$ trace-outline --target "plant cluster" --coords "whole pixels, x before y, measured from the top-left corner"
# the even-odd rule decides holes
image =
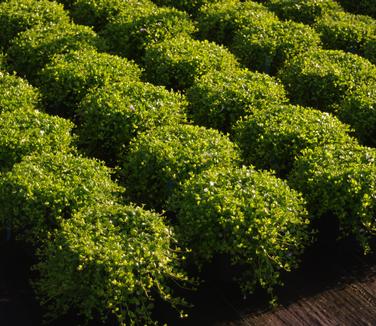
[[[108,23],[112,21],[120,15],[124,17],[127,16],[131,19],[136,17],[137,15],[149,12],[156,7],[150,0],[129,0],[125,1],[123,0],[74,0],[70,8],[71,15],[76,23],[85,25],[92,26],[98,31],[102,30]]]
[[[106,53],[100,53],[94,50],[83,50],[79,51],[73,51],[66,54],[55,55],[50,62],[39,72],[37,83],[43,95],[43,98],[50,112],[56,112],[64,116],[73,117],[74,113],[74,109],[92,87],[99,87],[126,79],[130,81],[138,81],[141,75],[141,69],[134,63],[124,58]]]
[[[196,28],[186,12],[179,11],[173,8],[160,8],[158,7],[138,16],[120,15],[108,23],[101,34],[105,37],[109,44],[111,50],[120,55],[137,60],[143,57],[146,46],[161,42],[166,39],[172,39],[181,34],[189,36],[195,32]]]
[[[314,26],[319,33],[324,47],[330,49],[343,50],[349,52],[356,53],[360,55],[364,55],[365,49],[365,45],[376,36],[376,21],[368,16],[356,15],[345,12],[338,12],[334,13],[328,13],[324,15],[318,20]]]
[[[9,43],[17,34],[26,30],[31,27],[38,25],[43,25],[53,23],[69,23],[69,16],[62,5],[53,1],[45,0],[7,0],[5,1],[1,1],[0,6],[0,48],[7,49]]]
[[[239,161],[237,148],[227,137],[214,130],[196,126],[179,124],[181,125],[164,126],[156,128],[146,133],[142,133],[131,142],[123,169],[124,181],[127,190],[127,194],[131,200],[159,210],[165,208],[165,203],[174,190],[179,187],[182,182],[190,177],[190,175],[195,174],[212,166],[231,165]]]
[[[278,75],[284,84],[287,91],[292,102],[305,106],[315,107],[327,111],[334,111],[340,102],[357,88],[364,84],[369,84],[375,81],[376,77],[376,67],[367,60],[354,54],[345,52],[338,50],[326,50],[318,49],[300,55],[292,59],[280,70]]]
[[[0,224],[11,228],[17,238],[28,241],[34,245],[38,245],[48,240],[50,232],[59,227],[62,220],[71,218],[75,211],[91,204],[110,204],[115,202],[123,190],[111,178],[111,171],[98,161],[81,157],[71,153],[57,152],[49,152],[45,151],[24,157],[22,161],[14,165],[13,169],[2,176],[0,180]]]
[[[247,1],[243,2],[239,0],[222,0],[209,3],[201,7],[197,15],[196,19],[198,26],[198,36],[202,39],[206,39],[221,44],[229,46],[232,44],[235,32],[242,28],[250,22],[258,22],[262,20],[275,20],[278,18],[263,5],[252,1]]]
[[[231,74],[220,71],[213,71],[206,74],[197,79],[192,86],[186,92],[189,103],[188,108],[189,116],[194,123],[221,130],[225,132],[230,132],[233,126],[240,117],[250,114],[256,109],[267,108],[273,104],[286,103],[287,99],[283,85],[276,79],[266,74],[251,72],[246,69],[234,69]]]
[[[265,4],[267,8],[276,13],[278,17],[284,20],[291,20],[302,23],[311,25],[318,19],[325,15],[343,11],[342,7],[336,2],[332,0],[267,0]]]
[[[376,152],[375,147],[376,47],[374,5],[370,0],[349,1],[309,0],[193,0],[59,0],[0,0],[0,231],[27,246],[36,262],[33,285],[51,320],[70,313],[86,322],[101,320],[121,325],[159,324],[154,319],[154,304],[164,301],[176,309],[185,302],[175,295],[175,288],[189,280],[180,266],[193,270],[222,259],[230,263],[244,295],[261,286],[273,297],[273,288],[283,282],[280,276],[298,265],[300,255],[312,239],[310,221],[331,215],[338,219],[343,236],[356,238],[367,253],[376,231]],[[185,252],[189,260],[183,264]]]
[[[187,279],[178,264],[180,260],[171,228],[167,226],[160,215],[135,206],[109,205],[87,205],[73,214],[71,219],[62,221],[59,231],[53,233],[53,239],[39,249],[37,255],[39,262],[34,268],[41,276],[34,284],[37,293],[41,298],[41,302],[48,310],[48,318],[52,320],[74,310],[87,321],[99,316],[104,321],[110,315],[115,316],[117,321],[121,325],[155,324],[151,315],[154,299],[164,300],[175,307],[184,304],[183,300],[172,295],[171,283],[176,282],[184,283]]]
[[[29,80],[33,80],[41,69],[52,60],[53,56],[59,54],[65,54],[70,51],[79,50],[81,51],[86,50],[105,49],[104,41],[90,28],[86,26],[78,25],[71,23],[61,23],[59,24],[50,24],[38,25],[23,32],[13,39],[7,52],[11,67],[20,74],[27,77]]]
[[[40,105],[40,94],[39,90],[32,86],[25,80],[15,75],[4,72],[0,72],[0,113],[8,111],[10,112],[18,110],[26,110],[36,108]]]
[[[299,54],[304,53],[308,50],[316,51],[319,47],[321,43],[319,35],[314,29],[307,25],[290,21],[286,22],[275,19],[266,19],[261,16],[257,19],[249,21],[247,25],[237,31],[234,36],[234,40],[231,49],[237,56],[242,63],[251,69],[273,74],[286,62],[288,62]]]
[[[319,47],[321,43],[319,35],[313,28],[304,24],[290,21],[282,21],[265,5],[250,1],[243,2],[236,0],[229,1],[220,1],[209,4],[202,7],[199,12],[197,18],[199,30],[198,33],[199,37],[211,40],[221,44],[228,46],[244,65],[251,69],[274,74],[285,61],[299,53],[307,51],[307,49]]]
[[[297,192],[289,188],[285,182],[266,171],[256,171],[252,168],[213,167],[193,176],[185,182],[179,190],[175,191],[168,204],[170,210],[176,212],[176,233],[180,242],[192,250],[192,257],[199,265],[212,259],[215,255],[224,254],[229,256],[231,263],[243,267],[242,271],[238,276],[242,290],[246,293],[252,292],[259,284],[271,293],[274,286],[280,282],[279,277],[282,270],[290,270],[297,265],[298,257],[309,242],[308,217],[304,201]]]
[[[214,70],[221,71],[231,71],[239,65],[234,55],[225,48],[214,43],[206,41],[198,41],[183,35],[179,35],[175,38],[165,40],[159,43],[153,44],[146,48],[144,59],[146,79],[151,82],[159,85],[163,85],[173,89],[183,90],[191,86],[195,80],[204,74]]]
[[[156,86],[148,83],[124,81],[106,85],[100,88],[92,89],[80,103],[76,111],[79,122],[78,132],[80,147],[88,154],[103,159],[109,163],[118,163],[126,157],[127,149],[130,141],[138,134],[162,125],[175,125],[185,121],[185,101],[181,95],[167,90],[161,86]]]
[[[35,152],[41,153],[46,152],[67,152],[72,150],[72,140],[71,131],[74,125],[69,121],[59,117],[54,117],[36,110],[20,108],[16,110],[2,112],[0,115],[0,171],[5,171],[11,169],[14,163],[19,162],[25,156]]]
[[[333,214],[339,221],[343,236],[354,235],[364,248],[366,253],[370,247],[369,241],[376,230],[375,216],[376,204],[376,152],[374,148],[369,148],[354,144],[340,145],[330,144],[312,149],[304,150],[302,154],[296,161],[289,178],[290,185],[302,193],[308,202],[309,211],[315,218],[324,218],[326,214]]]
[[[272,107],[267,107],[263,109],[253,111],[252,114],[239,121],[235,128],[234,133],[236,141],[242,152],[243,159],[246,164],[252,164],[261,169],[272,169],[283,175],[290,171],[294,161],[300,154],[303,149],[312,148],[326,144],[334,144],[338,147],[348,143],[355,142],[348,134],[350,130],[348,126],[342,123],[335,117],[328,113],[319,111],[314,109],[291,105],[275,105]]]
[[[369,85],[363,85],[357,88],[352,94],[348,95],[340,105],[337,113],[339,118],[343,121],[351,125],[355,131],[355,134],[362,143],[369,146],[376,147],[376,84],[374,83]]]

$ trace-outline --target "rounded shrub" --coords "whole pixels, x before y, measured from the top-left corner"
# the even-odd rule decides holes
[[[316,20],[320,18],[324,15],[328,13],[332,13],[336,12],[343,11],[342,7],[336,2],[332,0],[269,0],[265,3],[267,7],[278,15],[281,19],[286,20],[291,20],[302,23],[307,24],[313,24]]]
[[[369,240],[374,234],[376,226],[375,220],[376,202],[376,150],[351,143],[347,145],[331,144],[303,151],[301,156],[296,161],[294,167],[289,177],[289,182],[292,187],[303,193],[307,201],[311,215],[316,218],[323,218],[328,214],[333,214],[338,219],[343,236],[354,235],[367,252],[369,248]]]
[[[180,94],[171,92],[160,86],[155,86],[151,84],[139,82],[129,82],[128,81],[109,84],[101,88],[96,88],[86,96],[80,104],[77,110],[78,118],[80,125],[77,131],[79,135],[79,141],[84,151],[88,154],[105,160],[106,162],[113,163],[118,161],[125,157],[129,142],[139,133],[163,125],[174,125],[185,121],[185,111],[186,103],[184,99]]]
[[[279,72],[279,76],[289,94],[290,99],[295,103],[305,106],[310,106],[324,110],[333,111],[336,105],[342,101],[342,99],[356,89],[359,85],[371,82],[376,79],[376,67],[367,60],[357,55],[337,50],[314,50],[291,59]]]
[[[5,171],[11,169],[14,164],[19,161],[25,156],[35,152],[41,153],[46,152],[55,152],[59,151],[66,152],[72,150],[72,140],[71,131],[74,124],[67,120],[49,115],[29,108],[21,108],[9,111],[5,111],[0,114],[0,171]]]
[[[245,26],[251,21],[270,20],[275,20],[278,18],[264,6],[253,1],[242,2],[239,0],[223,0],[219,1],[211,2],[201,7],[197,15],[196,19],[198,26],[198,36],[202,39],[206,39],[221,44],[228,45],[232,44],[235,32]]]
[[[344,12],[336,12],[338,13],[325,15],[317,21],[314,27],[319,32],[324,47],[330,49],[342,50],[363,55],[366,42],[376,35],[376,20],[368,16],[356,15]]]
[[[73,50],[96,49],[101,49],[105,48],[104,41],[96,35],[96,34],[90,27],[69,23],[64,24],[55,24],[39,25],[24,32],[19,34],[17,38],[13,39],[8,50],[9,61],[13,69],[22,75],[27,76],[28,79],[33,79],[40,70],[52,59],[53,55],[66,53]]]
[[[304,148],[311,148],[326,144],[335,144],[340,145],[356,141],[351,138],[348,133],[350,130],[348,126],[342,123],[335,117],[328,113],[322,112],[318,110],[291,105],[275,105],[259,110],[254,110],[250,115],[238,122],[234,130],[236,142],[241,150],[243,158],[245,164],[252,164],[259,168],[266,169],[272,169],[284,176],[291,168],[295,159]]]
[[[317,49],[321,42],[318,33],[311,27],[303,24],[289,21],[285,22],[269,18],[264,18],[260,15],[257,20],[249,20],[249,23],[235,33],[233,44],[230,47],[234,53],[239,58],[240,62],[251,69],[273,74],[280,68],[283,63],[290,60],[300,53],[304,53],[309,49]]]
[[[63,6],[54,1],[42,0],[8,0],[0,3],[0,47],[6,49],[11,39],[13,39],[17,34],[26,30],[29,28],[39,24],[43,25],[51,23],[69,22],[69,17]]]
[[[49,110],[53,112],[57,112],[62,115],[72,117],[74,110],[76,106],[88,92],[90,88],[102,86],[126,79],[132,81],[138,81],[141,75],[141,70],[136,64],[124,58],[105,53],[99,53],[94,50],[86,50],[82,51],[73,51],[66,54],[54,56],[50,63],[45,66],[39,74],[37,83],[41,90],[46,104]]]
[[[238,277],[241,289],[246,293],[252,292],[257,286],[261,286],[272,293],[274,286],[280,283],[279,278],[281,271],[289,271],[297,266],[299,256],[310,241],[309,221],[304,201],[299,193],[289,188],[286,182],[265,171],[256,171],[252,168],[214,167],[190,178],[184,183],[179,191],[175,192],[168,202],[169,209],[176,213],[176,235],[181,245],[191,249],[191,259],[200,266],[219,254],[227,255],[230,259],[231,263],[240,267]]]
[[[86,25],[93,26],[96,30],[100,30],[108,23],[116,18],[120,15],[131,17],[135,17],[139,14],[149,12],[156,7],[150,0],[126,0],[128,1],[120,0],[75,0],[70,8],[70,13],[76,23]]]
[[[144,59],[146,78],[153,83],[166,86],[170,88],[181,90],[188,88],[193,84],[194,80],[206,73],[213,70],[226,71],[230,71],[239,66],[239,65],[234,55],[230,53],[227,49],[214,43],[206,41],[198,41],[182,35],[179,35],[173,39],[167,39],[162,42],[154,44],[146,48]]]
[[[346,97],[339,107],[337,113],[339,118],[343,121],[351,125],[355,129],[355,134],[362,143],[369,146],[376,147],[376,83],[358,87],[353,93]]]
[[[63,221],[59,230],[53,234],[53,240],[45,244],[38,252],[39,263],[34,267],[40,276],[34,284],[34,288],[48,312],[46,318],[53,319],[59,317],[69,312],[76,311],[87,321],[99,316],[104,321],[110,316],[121,325],[155,325],[151,315],[154,299],[161,299],[168,302],[175,307],[185,302],[174,295],[171,286],[172,281],[185,284],[186,277],[180,270],[180,258],[176,250],[172,230],[164,224],[163,218],[158,214],[132,206],[110,205],[92,205],[75,212],[72,219]]]
[[[123,166],[124,183],[127,188],[127,193],[131,200],[159,210],[164,207],[166,201],[173,191],[187,178],[214,165],[230,165],[238,161],[238,155],[237,148],[228,138],[217,131],[196,126],[188,125],[177,125],[173,126],[163,126],[141,134],[131,142],[129,151]]]
[[[12,112],[13,111],[25,109],[32,109],[38,107],[40,102],[40,94],[39,90],[32,86],[25,80],[15,75],[11,75],[7,73],[0,72],[0,113],[8,111]]]
[[[112,51],[120,55],[137,60],[139,60],[143,57],[146,46],[163,41],[165,39],[170,39],[175,37],[180,34],[191,35],[195,30],[194,23],[190,19],[186,12],[179,11],[173,8],[161,8],[157,7],[144,14],[136,16],[120,15],[105,27],[102,34],[108,42]]]
[[[354,13],[359,14],[368,15],[374,18],[376,18],[376,3],[372,0],[359,0],[355,1],[349,0],[339,0],[339,3],[347,10]]]
[[[95,160],[85,158],[68,153],[58,152],[54,153],[44,152],[24,157],[20,163],[15,164],[11,171],[3,175],[0,181],[0,224],[11,228],[17,238],[25,240],[35,245],[45,242],[52,230],[59,227],[62,220],[71,218],[72,214],[81,207],[96,203],[102,205],[116,201],[122,189],[111,180],[111,171],[101,163]]]
[[[214,71],[204,75],[194,82],[193,86],[188,89],[186,93],[189,104],[189,116],[195,123],[221,130],[225,132],[231,131],[233,125],[240,117],[251,113],[254,109],[267,107],[273,104],[287,102],[287,98],[284,89],[283,85],[274,78],[268,75],[255,72],[251,72],[245,69],[234,69],[231,74],[226,72]]]

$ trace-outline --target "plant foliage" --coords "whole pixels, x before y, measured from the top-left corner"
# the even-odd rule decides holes
[[[300,53],[304,53],[311,48],[314,52],[320,45],[321,41],[319,36],[314,29],[307,25],[290,21],[286,22],[280,21],[276,19],[265,18],[260,15],[257,19],[251,20],[242,28],[235,33],[233,44],[231,46],[232,51],[239,57],[240,62],[251,69],[273,74],[279,69],[284,62],[289,61]]]
[[[187,91],[187,98],[189,102],[189,117],[197,124],[218,129],[226,132],[231,131],[232,127],[239,118],[245,115],[252,113],[254,109],[265,108],[275,104],[287,102],[287,98],[282,84],[276,79],[268,75],[250,71],[245,69],[234,69],[231,74],[219,71],[212,71],[196,80],[192,86]]]
[[[158,8],[158,7],[144,14],[141,14],[136,17],[127,15],[120,15],[110,23],[106,25],[102,34],[106,39],[110,45],[111,50],[120,55],[137,60],[139,60],[144,55],[145,47],[162,41],[166,39],[172,39],[181,34],[188,36],[192,34],[196,30],[194,24],[190,19],[186,12],[179,11],[173,8]]]
[[[41,71],[38,77],[38,84],[43,94],[44,100],[48,108],[52,112],[56,112],[64,116],[72,117],[75,108],[91,88],[95,87],[99,87],[126,79],[134,81],[138,81],[141,74],[140,68],[134,63],[124,58],[109,54],[96,52],[95,50],[83,50],[81,51],[73,51],[67,54],[59,55],[54,56],[50,63],[45,66]]]
[[[323,15],[330,14],[337,12],[343,11],[340,5],[336,2],[332,0],[269,0],[265,3],[267,7],[278,15],[281,19],[288,20],[292,20],[298,22],[306,24],[313,24],[316,20],[321,18]]]
[[[376,67],[367,60],[357,55],[337,50],[315,50],[300,55],[290,60],[278,74],[288,92],[292,102],[305,106],[309,106],[321,109],[325,111],[333,111],[344,98],[362,84],[368,84],[375,81],[376,77]]]
[[[191,86],[195,80],[207,72],[215,70],[222,71],[230,71],[239,66],[239,65],[234,55],[230,53],[227,49],[214,43],[206,41],[198,41],[182,35],[180,35],[173,39],[168,39],[156,44],[154,44],[146,48],[144,60],[146,77],[150,82],[160,85],[164,85],[173,89],[183,90]]]
[[[335,117],[328,113],[323,112],[314,109],[291,105],[275,105],[275,106],[253,111],[252,114],[239,121],[234,132],[236,141],[242,152],[245,164],[252,164],[259,168],[276,170],[279,174],[284,175],[291,169],[294,161],[303,149],[310,148],[326,144],[334,144],[338,146],[355,141],[347,134],[350,130],[348,126],[342,123]]]
[[[165,207],[165,202],[174,190],[179,187],[181,183],[192,175],[213,166],[234,164],[239,158],[235,145],[225,136],[215,130],[189,125],[177,125],[173,126],[163,126],[141,134],[131,142],[129,152],[123,169],[124,181],[130,199],[158,210]]]
[[[327,213],[333,214],[338,218],[343,236],[354,235],[367,253],[369,249],[369,241],[376,229],[375,216],[376,204],[376,152],[374,148],[369,148],[351,144],[339,146],[332,144],[305,150],[297,160],[289,178],[289,182],[294,189],[301,191],[308,202],[309,211],[315,218],[324,218]]]
[[[10,63],[15,70],[20,74],[25,76],[32,81],[38,73],[46,64],[50,62],[53,56],[59,54],[65,54],[70,51],[79,50],[92,50],[105,48],[104,41],[96,35],[96,34],[90,27],[68,23],[62,24],[49,24],[39,25],[24,32],[19,34],[11,43],[8,53]]]
[[[288,271],[297,266],[298,258],[309,241],[308,218],[304,200],[297,192],[289,188],[286,182],[265,171],[256,172],[253,168],[213,167],[194,176],[185,182],[179,191],[175,191],[169,202],[169,209],[176,212],[176,233],[180,242],[192,250],[191,256],[199,265],[210,260],[217,254],[224,254],[229,256],[231,263],[243,267],[242,271],[238,276],[241,289],[246,293],[252,292],[259,284],[271,294],[274,286],[280,283],[279,277],[282,270]]]
[[[0,47],[7,50],[9,43],[17,34],[26,30],[36,25],[43,25],[53,23],[69,22],[69,17],[63,6],[54,1],[44,0],[8,0],[0,2]]]
[[[0,72],[0,113],[4,112],[9,111],[9,112],[23,109],[26,110],[36,108],[40,105],[40,94],[39,90],[32,86],[25,80],[15,75],[7,74],[9,73]]]
[[[186,104],[184,99],[180,94],[169,91],[163,87],[141,82],[133,82],[125,81],[106,85],[105,87],[93,89],[83,100],[80,104],[77,110],[78,119],[80,124],[78,130],[80,146],[87,154],[92,155],[110,162],[119,162],[125,158],[129,143],[138,133],[146,131],[162,125],[174,125],[185,121],[185,108]]]
[[[176,250],[172,230],[166,226],[162,217],[155,213],[133,206],[109,205],[91,205],[83,208],[73,214],[73,218],[62,222],[59,230],[53,234],[53,240],[45,244],[38,252],[39,263],[35,267],[41,277],[33,284],[43,303],[48,309],[48,318],[53,319],[59,317],[70,311],[76,311],[88,321],[99,315],[103,320],[112,315],[119,325],[155,324],[151,315],[154,299],[161,299],[179,307],[184,301],[173,295],[171,286],[173,282],[185,283],[187,277],[180,271],[179,264],[181,259]]]
[[[50,231],[59,227],[62,220],[71,218],[73,213],[83,207],[94,203],[103,204],[110,204],[117,200],[122,189],[111,180],[111,171],[98,161],[81,157],[73,154],[60,152],[53,153],[49,152],[44,152],[25,157],[20,163],[15,164],[12,170],[2,176],[0,180],[0,218],[1,224],[11,228],[16,238],[26,240],[34,245],[38,245],[48,240]]]

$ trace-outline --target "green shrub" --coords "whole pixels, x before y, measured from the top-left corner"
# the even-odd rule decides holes
[[[364,144],[369,146],[376,147],[376,83],[360,87],[359,87],[350,95],[346,97],[339,107],[338,112],[338,117],[343,121],[351,125],[355,130],[355,134],[360,140]]]
[[[145,204],[152,208],[159,210],[164,207],[165,202],[174,190],[186,179],[190,176],[215,165],[230,165],[238,161],[238,155],[236,147],[228,138],[217,131],[196,126],[188,125],[178,125],[174,126],[163,126],[141,134],[131,142],[129,151],[123,167],[124,181],[128,195],[132,201]]]
[[[281,271],[289,271],[297,266],[298,258],[309,241],[308,221],[305,203],[300,194],[289,188],[286,182],[265,171],[256,173],[252,168],[214,167],[192,177],[185,182],[179,191],[175,192],[169,201],[169,209],[176,213],[176,223],[175,230],[180,244],[190,248],[193,260],[199,265],[211,260],[216,254],[224,254],[230,257],[231,263],[243,267],[239,276],[241,289],[246,293],[254,290],[256,286],[260,285],[272,294],[273,286],[280,283],[279,278]]]
[[[368,15],[374,18],[376,18],[376,4],[374,0],[359,0],[355,1],[351,0],[339,0],[339,2],[346,10],[359,14]]]
[[[343,12],[337,12],[339,13],[325,15],[320,19],[319,19],[315,25],[315,29],[319,32],[324,47],[330,49],[342,50],[355,53],[362,55],[364,54],[364,47],[366,42],[376,35],[376,21],[370,17],[361,15],[355,15]]]
[[[114,202],[122,189],[111,180],[110,170],[96,160],[92,160],[61,152],[53,153],[44,152],[25,157],[21,162],[14,165],[13,169],[0,179],[0,224],[11,227],[17,238],[23,239],[37,245],[47,240],[50,231],[59,227],[62,220],[70,218],[75,211],[82,207],[96,203],[100,205]]]
[[[157,84],[164,85],[170,88],[182,90],[191,86],[195,79],[210,71],[217,70],[222,71],[228,71],[239,66],[235,57],[225,48],[216,44],[206,41],[198,41],[179,34],[176,38],[164,40],[164,41],[147,47],[144,59],[146,72],[146,78],[151,82]]]
[[[5,111],[0,114],[0,171],[8,170],[12,168],[13,164],[19,161],[25,156],[35,152],[41,153],[44,152],[69,151],[72,149],[71,145],[72,141],[71,130],[74,126],[70,121],[57,117],[52,116],[29,108],[22,108],[9,111]]]
[[[61,24],[39,25],[24,32],[19,34],[11,43],[8,53],[10,63],[17,72],[31,79],[52,59],[53,55],[66,53],[73,50],[95,49],[97,48],[101,49],[105,48],[103,40],[99,38],[91,28],[84,26],[69,23],[65,24]]]
[[[90,88],[99,87],[126,79],[136,81],[140,79],[141,71],[137,65],[124,58],[105,53],[99,53],[94,50],[86,50],[84,51],[73,51],[67,54],[54,56],[50,64],[49,62],[40,72],[38,83],[43,94],[46,104],[50,111],[59,113],[64,116],[72,116],[75,107],[87,93]]]
[[[283,103],[288,101],[283,86],[276,79],[265,74],[257,73],[238,69],[240,70],[233,70],[231,74],[223,72],[214,71],[204,75],[194,83],[192,87],[187,90],[187,96],[189,103],[189,110],[190,116],[195,123],[222,130],[226,132],[231,130],[232,126],[240,117],[250,113],[257,108],[264,108],[276,103]]]
[[[354,54],[344,52],[335,50],[314,50],[291,59],[279,72],[279,76],[286,88],[293,103],[299,104],[305,106],[309,106],[329,111],[333,111],[338,104],[349,94],[360,85],[376,80],[376,67],[367,60]]]
[[[69,16],[64,10],[63,6],[53,1],[43,0],[8,0],[0,3],[0,47],[7,49],[10,40],[16,36],[19,32],[23,32],[29,28],[39,24],[43,25],[51,23],[69,22]]]
[[[304,24],[289,21],[285,22],[269,18],[265,18],[260,15],[258,19],[250,20],[248,24],[241,29],[236,31],[231,49],[238,57],[241,63],[252,69],[273,74],[278,70],[283,63],[290,60],[300,53],[304,53],[309,49],[317,49],[321,43],[320,38],[313,28]]]
[[[328,13],[338,12],[343,10],[340,5],[336,2],[332,0],[269,0],[265,3],[267,7],[274,12],[282,19],[287,20],[291,20],[299,22],[306,24],[313,24],[316,20],[320,18],[324,15]]]
[[[275,106],[253,111],[252,114],[240,121],[236,126],[234,131],[236,142],[239,146],[243,155],[244,163],[249,164],[253,164],[259,168],[276,170],[279,174],[284,175],[290,170],[295,159],[304,148],[313,148],[320,145],[329,144],[336,144],[339,146],[344,143],[355,142],[348,134],[349,128],[332,115],[313,109],[290,105]]]
[[[25,80],[15,75],[11,75],[7,73],[0,72],[0,113],[7,111],[14,111],[18,109],[30,109],[35,108],[39,105],[40,99],[40,94],[38,90],[32,86]]]
[[[155,213],[132,206],[108,205],[94,205],[82,209],[74,214],[72,219],[61,222],[61,229],[54,233],[54,238],[38,251],[39,262],[35,267],[41,277],[33,284],[42,302],[48,309],[48,318],[53,319],[62,316],[71,310],[76,311],[87,320],[100,316],[104,320],[112,314],[120,325],[154,325],[151,314],[154,299],[161,299],[175,306],[183,303],[181,299],[174,297],[170,286],[172,279],[179,283],[185,282],[186,278],[179,270],[180,259],[173,248],[174,244],[172,230],[164,224],[162,217]]]
[[[374,37],[367,40],[364,46],[364,57],[366,57],[369,61],[375,65],[376,65],[376,37]]]
[[[92,26],[97,30],[101,30],[105,25],[120,15],[131,17],[135,17],[139,14],[149,12],[156,7],[151,1],[147,0],[75,0],[71,6],[70,11],[73,18],[78,24],[82,24]]]
[[[252,1],[241,2],[240,0],[222,0],[209,3],[201,7],[196,18],[198,25],[198,36],[202,39],[206,39],[221,44],[229,45],[232,44],[234,33],[251,22],[266,20],[275,20],[278,18],[264,6]]]
[[[368,241],[375,232],[376,190],[376,152],[374,148],[369,148],[354,144],[340,145],[331,144],[313,149],[306,149],[297,160],[289,178],[291,186],[301,192],[307,200],[311,214],[316,218],[325,217],[326,214],[333,214],[338,218],[343,236],[354,235],[367,251],[369,247]]]
[[[179,123],[185,121],[185,108],[186,104],[184,98],[177,93],[169,92],[163,87],[140,82],[120,82],[107,85],[99,89],[95,89],[86,96],[80,104],[77,112],[79,120],[82,125],[78,128],[78,132],[80,139],[80,143],[85,152],[112,163],[124,158],[129,142],[139,133],[153,128],[157,126],[169,124],[174,125]]]
[[[142,15],[134,16],[125,15],[120,15],[104,28],[103,35],[109,43],[111,50],[118,54],[137,60],[143,57],[146,46],[163,41],[165,39],[173,38],[180,34],[190,35],[195,31],[195,27],[193,23],[190,19],[187,13],[171,8],[158,8],[158,7]]]
[[[159,6],[169,6],[177,8],[177,9],[187,11],[189,14],[194,15],[196,14],[200,7],[206,4],[219,1],[220,0],[152,0],[153,2]]]

